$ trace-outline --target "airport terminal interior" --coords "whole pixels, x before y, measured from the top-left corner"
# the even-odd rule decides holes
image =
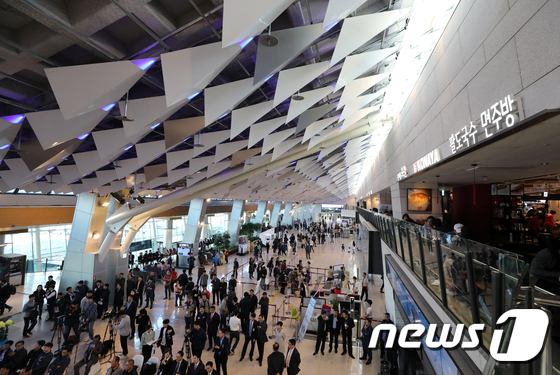
[[[560,374],[560,9],[560,2],[551,0],[0,0],[0,375],[225,375],[229,374],[532,375]],[[530,309],[535,317],[523,337],[515,322]],[[425,333],[411,336],[410,323]]]

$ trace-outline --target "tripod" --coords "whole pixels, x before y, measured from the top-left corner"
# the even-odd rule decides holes
[[[52,339],[51,337],[51,342],[54,343],[55,334],[57,337],[57,350],[59,353],[61,349],[62,335],[62,327],[60,326],[62,323],[64,318],[62,315],[61,317],[55,318],[55,329],[53,332]]]
[[[100,364],[110,363],[108,362],[110,362],[113,355],[117,353],[123,353],[121,352],[117,352],[115,349],[115,342],[114,338],[115,336],[114,331],[111,327],[112,323],[111,319],[107,325],[104,334],[102,344],[103,342],[103,346],[105,346],[106,338],[108,331],[109,333],[109,341],[111,345],[111,346],[110,350],[109,350],[106,355],[110,358],[108,360]]]
[[[184,350],[185,358],[189,364],[189,366],[192,362],[192,354],[190,338],[186,337],[185,336],[184,345]]]

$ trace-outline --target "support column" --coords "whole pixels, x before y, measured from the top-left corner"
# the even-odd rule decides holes
[[[35,228],[31,229],[32,234],[33,238],[33,252],[35,253],[35,257],[34,266],[36,272],[41,272],[42,270],[42,265],[41,267],[42,262],[40,234],[39,226]]]
[[[243,200],[234,200],[233,203],[228,229],[231,238],[230,243],[233,245],[237,244],[241,222],[244,213],[245,201]]]
[[[292,208],[292,204],[290,203],[285,203],[284,213],[283,216],[282,221],[282,225],[292,225],[292,217],[290,214],[290,212]]]
[[[270,225],[273,227],[277,227],[278,225],[278,219],[281,207],[282,202],[274,202],[274,205],[273,210],[271,216]]]
[[[257,210],[255,220],[257,224],[262,224],[264,219],[264,214],[265,214],[268,202],[266,201],[259,201]]]
[[[117,202],[112,198],[98,198],[96,194],[83,193],[78,196],[76,204],[72,226],[67,248],[67,252],[59,286],[59,291],[63,291],[69,286],[75,286],[80,279],[91,289],[94,283],[93,278],[109,283],[113,290],[115,277],[120,272],[127,273],[128,261],[127,253],[122,254],[118,251],[122,232],[112,233],[105,224],[106,219],[116,211]],[[105,238],[110,240],[111,245],[106,256],[100,262],[97,254]]]
[[[185,230],[184,235],[183,242],[193,244],[193,252],[197,253],[199,246],[199,241],[203,223],[207,208],[207,203],[205,199],[196,199],[191,201],[188,214],[185,225]]]
[[[164,239],[164,243],[163,247],[169,250],[172,246],[173,226],[173,220],[169,219],[167,219],[167,228],[165,232]]]

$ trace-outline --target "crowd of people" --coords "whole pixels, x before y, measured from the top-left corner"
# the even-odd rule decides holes
[[[95,321],[108,318],[108,330],[115,333],[115,341],[125,357],[129,355],[128,341],[138,337],[144,364],[150,362],[154,346],[160,347],[161,359],[157,373],[163,375],[201,375],[206,371],[210,374],[227,375],[227,359],[235,354],[241,339],[239,362],[247,357],[261,366],[266,363],[272,375],[281,374],[280,367],[292,375],[299,373],[300,357],[295,340],[287,340],[282,321],[269,328],[269,291],[278,289],[281,294],[293,294],[303,298],[310,295],[311,265],[310,260],[292,265],[284,258],[303,249],[308,259],[318,246],[338,234],[338,230],[323,223],[299,224],[296,233],[283,233],[267,243],[258,242],[248,264],[249,279],[257,279],[257,292],[253,289],[237,297],[239,261],[235,257],[232,275],[219,278],[215,263],[207,270],[204,264],[198,266],[197,275],[193,277],[194,261],[192,254],[187,268],[177,272],[173,266],[174,250],[159,249],[155,252],[141,252],[136,259],[133,254],[128,255],[131,268],[126,276],[122,273],[115,279],[113,292],[110,283],[97,279],[92,290],[82,281],[62,291],[51,276],[30,295],[23,307],[24,319],[23,338],[31,337],[37,324],[43,317],[43,309],[48,313],[46,321],[52,322],[51,332],[60,331],[65,343],[57,356],[53,358],[52,343],[39,341],[28,354],[21,340],[13,353],[10,348],[13,343],[9,341],[0,355],[0,370],[7,375],[19,370],[37,375],[49,374],[62,375],[70,362],[68,353],[72,346],[81,342],[82,332],[87,332],[85,355],[74,366],[74,374],[79,375],[81,367],[85,367],[85,375],[107,351],[100,336],[94,333]],[[184,351],[172,352],[176,332],[169,319],[164,319],[157,332],[148,313],[158,298],[171,301],[177,312],[184,315],[187,348],[192,355],[191,364],[186,363]],[[324,354],[324,336],[331,334],[329,353],[334,349],[338,353],[338,335],[342,334],[343,355],[347,353],[353,358],[351,340],[354,324],[347,311],[320,321],[316,355],[319,350]],[[107,375],[136,375],[134,363],[119,363],[119,356],[113,356]],[[362,297],[368,298],[368,281],[366,275],[361,281],[351,280],[343,267],[339,277],[357,294],[362,285]],[[7,304],[12,287],[3,279],[0,283],[0,312],[5,308],[12,309]],[[269,341],[268,330],[273,331],[272,353],[265,359],[264,352],[265,344]],[[201,362],[204,352],[210,352],[211,361]],[[326,281],[333,281],[334,274],[331,266]],[[146,276],[137,276],[140,267],[148,271]],[[163,293],[159,288],[156,296],[156,283],[163,283]],[[371,308],[363,319],[371,318]]]

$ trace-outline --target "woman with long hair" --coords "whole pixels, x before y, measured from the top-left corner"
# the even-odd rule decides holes
[[[46,294],[46,293],[41,284],[39,284],[33,295],[35,295],[35,302],[37,303],[39,320],[42,320],[42,315],[44,302]]]

